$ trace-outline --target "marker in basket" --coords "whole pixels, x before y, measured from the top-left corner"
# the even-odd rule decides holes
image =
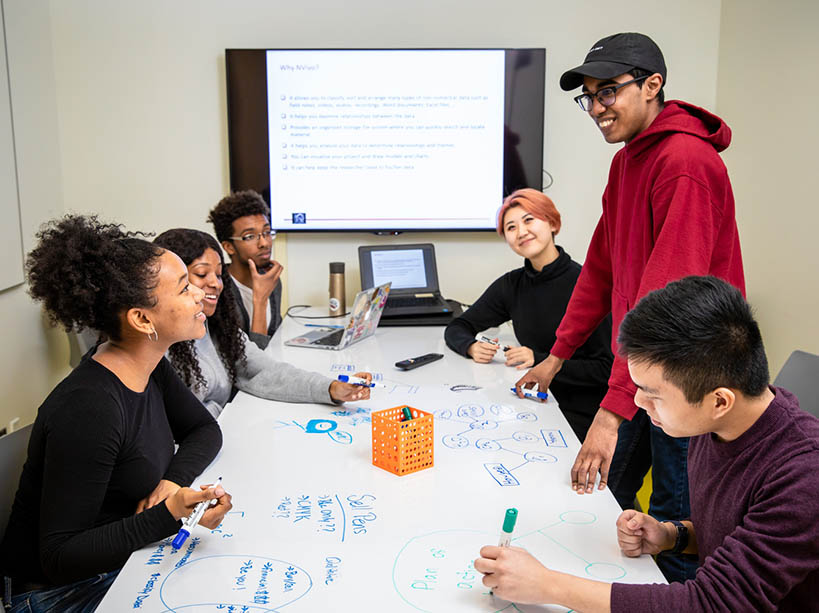
[[[480,335],[478,339],[479,341],[493,345],[499,348],[502,346],[496,341],[484,335]],[[502,347],[503,353],[509,350],[511,346],[505,345]]]
[[[182,546],[189,536],[194,527],[198,524],[208,507],[216,503],[216,499],[210,499],[212,500],[202,501],[195,506],[193,511],[187,518],[183,520],[183,524],[177,535],[172,542],[172,548],[177,551]],[[222,477],[219,477],[214,484],[211,485],[209,489],[214,489],[221,484]]]
[[[404,417],[404,421],[411,421],[413,418],[409,407],[406,406],[402,408],[402,409]]]
[[[525,398],[546,400],[548,397],[548,393],[521,388],[521,392],[523,393]],[[517,391],[515,387],[512,387],[511,391],[517,395]]]
[[[506,510],[502,530],[498,545],[500,547],[507,547],[511,544],[511,540],[517,518],[518,512],[516,508],[510,508]],[[490,596],[494,591],[490,589]]]
[[[363,378],[347,375],[338,375],[338,381],[365,387],[387,387],[385,384],[381,383],[370,382]]]

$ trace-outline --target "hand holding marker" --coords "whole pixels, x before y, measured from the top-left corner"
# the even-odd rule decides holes
[[[338,375],[337,379],[341,382],[366,387],[387,387],[385,384],[372,382],[366,379],[354,376],[348,375]]]
[[[216,504],[217,499],[213,499],[198,503],[190,515],[182,521],[182,526],[172,543],[172,547],[175,551],[181,548],[193,529],[199,522],[209,506]],[[219,477],[208,489],[214,489],[221,484],[222,477]]]
[[[481,343],[482,342],[493,345],[499,348],[502,346],[496,341],[484,335],[480,335],[478,339]],[[505,352],[509,350],[511,346],[505,345],[502,347],[502,351]]]
[[[521,388],[521,391],[526,398],[544,400],[548,400],[548,393],[544,392],[537,391],[537,384],[532,389]],[[515,387],[511,387],[511,391],[517,395],[517,391]]]
[[[502,530],[498,545],[500,547],[510,547],[512,536],[516,523],[518,512],[516,508],[510,508],[506,510]],[[494,591],[490,589],[490,596]]]

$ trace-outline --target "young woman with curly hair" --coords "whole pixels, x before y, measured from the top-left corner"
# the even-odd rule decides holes
[[[230,497],[221,486],[196,490],[186,487],[206,468],[221,447],[221,431],[214,420],[176,374],[163,355],[173,343],[201,337],[205,332],[202,291],[188,283],[188,270],[176,255],[121,229],[120,225],[100,223],[95,217],[68,216],[48,224],[38,234],[39,244],[27,257],[26,267],[31,296],[43,303],[52,322],[71,330],[89,327],[100,331],[109,339],[88,352],[79,365],[53,390],[40,407],[31,433],[28,454],[0,551],[0,575],[6,577],[4,601],[10,611],[93,611],[132,551],[177,533],[180,523],[200,501],[216,499],[199,523],[214,529],[231,507]]]
[[[177,343],[170,348],[169,356],[176,370],[215,418],[232,398],[235,389],[263,398],[292,402],[338,403],[369,398],[370,388],[338,382],[319,374],[305,371],[283,362],[277,362],[253,343],[242,329],[236,301],[226,294],[232,286],[223,284],[224,262],[219,243],[209,234],[194,229],[173,229],[162,233],[155,239],[154,243],[177,254],[187,266],[191,283],[205,292],[203,301],[207,332],[201,339]],[[370,373],[356,373],[358,377],[371,378]]]

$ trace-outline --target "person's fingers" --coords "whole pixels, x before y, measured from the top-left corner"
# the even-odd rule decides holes
[[[481,557],[487,559],[492,560],[496,560],[501,550],[500,546],[486,545],[481,548],[480,553]]]
[[[257,269],[254,260],[250,259],[248,259],[248,263],[250,271],[252,276],[257,274]]]
[[[590,494],[594,492],[594,487],[597,476],[600,471],[600,467],[601,461],[598,455],[594,455],[590,461],[587,475],[586,492]]]
[[[600,469],[600,481],[598,485],[598,490],[603,490],[606,489],[609,472],[610,464],[610,458],[601,458]]]
[[[146,506],[146,503],[147,499],[144,499],[140,500],[137,506],[136,511],[137,514],[140,513],[145,510]]]

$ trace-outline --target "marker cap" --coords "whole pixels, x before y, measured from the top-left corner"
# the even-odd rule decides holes
[[[185,527],[181,528],[176,536],[172,542],[172,548],[176,550],[177,549],[181,548],[184,543],[190,534],[190,533]]]
[[[341,374],[342,375],[338,375],[337,379],[341,382],[349,382],[349,377],[350,376]]]
[[[518,513],[518,511],[516,508],[510,508],[506,510],[503,526],[503,532],[508,533],[513,533],[516,522]]]

